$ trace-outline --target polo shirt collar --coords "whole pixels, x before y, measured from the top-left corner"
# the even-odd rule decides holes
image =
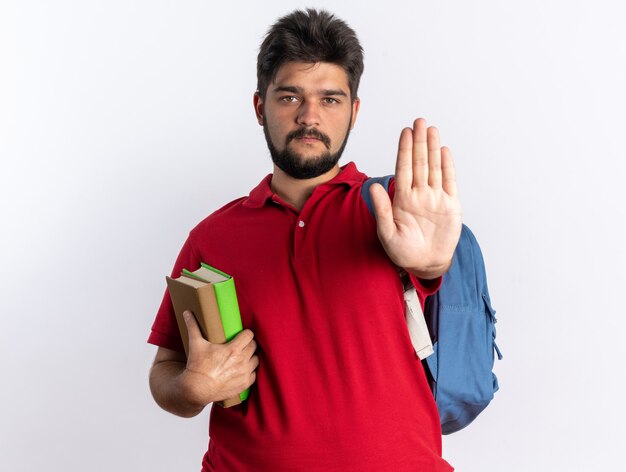
[[[252,208],[261,208],[267,202],[273,199],[275,194],[271,188],[271,184],[272,174],[268,174],[250,193],[243,205]],[[330,181],[321,185],[326,186],[345,185],[349,187],[360,184],[366,179],[366,175],[360,172],[357,168],[354,162],[350,162],[341,167],[341,172]]]

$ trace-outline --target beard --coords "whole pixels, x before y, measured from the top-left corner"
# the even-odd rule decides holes
[[[288,134],[285,139],[284,149],[279,151],[272,141],[266,125],[267,121],[264,116],[263,125],[264,134],[273,163],[290,177],[301,180],[314,178],[326,173],[335,167],[339,161],[347,144],[348,139],[350,132],[350,127],[347,128],[345,137],[339,149],[334,153],[330,153],[331,141],[329,137],[315,128],[301,128]],[[326,151],[317,156],[307,158],[289,149],[289,143],[294,139],[303,138],[306,137],[314,137],[320,140],[326,148]]]

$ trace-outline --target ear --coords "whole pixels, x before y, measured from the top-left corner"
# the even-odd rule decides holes
[[[355,98],[352,104],[352,115],[351,120],[350,127],[351,131],[354,127],[355,123],[360,107],[360,100],[357,96],[357,98]]]
[[[258,92],[255,92],[253,99],[254,108],[257,119],[259,125],[263,126],[263,100],[260,96]]]

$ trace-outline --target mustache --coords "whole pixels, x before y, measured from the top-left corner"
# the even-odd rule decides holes
[[[331,142],[329,137],[315,128],[300,128],[290,133],[286,137],[286,144],[288,144],[294,139],[299,139],[307,137],[312,137],[320,140],[324,144],[327,149],[330,149]]]

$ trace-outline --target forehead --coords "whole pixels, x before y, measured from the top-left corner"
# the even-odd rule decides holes
[[[270,84],[268,92],[271,93],[276,87],[297,87],[307,91],[313,92],[316,90],[328,90],[332,89],[341,90],[349,96],[349,86],[348,75],[342,67],[335,64],[323,62],[315,63],[288,62],[282,65],[279,69],[275,77],[274,81]]]

